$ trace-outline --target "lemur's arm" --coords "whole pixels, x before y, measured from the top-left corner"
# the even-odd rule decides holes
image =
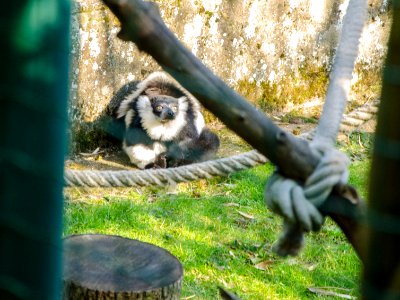
[[[133,164],[135,164],[138,168],[142,169],[149,168],[165,168],[166,166],[165,156],[166,148],[163,143],[151,140],[147,134],[145,133],[143,129],[135,127],[127,127],[125,138],[123,144],[123,148]]]

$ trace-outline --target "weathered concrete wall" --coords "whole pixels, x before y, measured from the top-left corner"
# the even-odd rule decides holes
[[[167,24],[196,56],[234,88],[262,109],[289,109],[305,102],[320,102],[325,93],[328,76],[343,17],[348,1],[319,0],[191,0],[158,0],[162,16]],[[71,99],[70,113],[73,135],[72,140],[74,149],[85,147],[99,137],[91,134],[92,125],[100,116],[114,92],[126,82],[136,79],[141,79],[149,73],[159,68],[152,58],[139,52],[134,44],[120,41],[116,36],[118,29],[118,23],[111,13],[96,0],[76,0],[72,14]],[[386,44],[390,23],[387,1],[370,0],[368,23],[364,29],[356,71],[354,75],[354,98],[361,102],[370,97],[375,97],[379,91],[379,74],[386,50]]]

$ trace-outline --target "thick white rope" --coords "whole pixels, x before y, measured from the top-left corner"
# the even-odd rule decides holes
[[[367,10],[367,0],[350,0],[348,6],[346,13],[343,20],[343,24],[340,38],[333,65],[322,115],[320,119],[315,137],[313,143],[325,144],[333,146],[335,142],[339,130],[340,124],[350,91],[352,75],[358,53],[360,39],[365,21]]]
[[[267,160],[264,156],[254,150],[242,154],[230,157],[182,166],[175,168],[157,169],[139,170],[129,171],[125,170],[121,171],[97,171],[85,170],[81,171],[75,170],[66,170],[64,175],[65,181],[65,186],[69,187],[73,186],[90,187],[127,187],[150,186],[155,185],[162,186],[174,184],[181,182],[186,182],[206,178],[210,178],[216,176],[227,176],[232,173],[250,168],[260,164],[264,164]]]
[[[379,100],[372,100],[374,101],[367,102],[355,109],[349,113],[343,115],[342,122],[340,123],[339,132],[344,133],[348,133],[354,131],[358,127],[362,125],[370,120],[374,118],[378,110]],[[316,129],[304,133],[299,136],[302,138],[311,141],[314,137],[316,133]]]
[[[347,183],[349,159],[342,153],[334,148],[342,117],[349,94],[351,83],[352,74],[357,56],[359,43],[366,15],[367,0],[350,0],[343,22],[341,35],[331,75],[322,115],[314,137],[310,144],[311,149],[320,160],[314,171],[302,186],[293,180],[284,177],[278,173],[274,174],[265,189],[265,196],[266,204],[274,211],[283,217],[285,225],[283,234],[275,245],[274,251],[283,256],[290,255],[297,255],[301,248],[303,241],[302,235],[304,231],[319,230],[325,220],[317,209],[326,199],[336,184]],[[292,241],[294,236],[296,241]]]
[[[175,183],[184,182],[216,176],[227,176],[231,173],[250,168],[268,162],[267,158],[253,150],[242,154],[226,158],[189,165],[176,168],[164,169],[134,170],[103,171],[101,170],[75,170],[67,169],[64,174],[65,186],[70,187],[136,187],[157,185],[162,186]],[[377,111],[378,100],[364,104],[344,117],[340,131],[345,132],[352,131],[357,126],[373,118]],[[306,139],[310,139],[315,135],[315,130],[303,134],[299,137]]]

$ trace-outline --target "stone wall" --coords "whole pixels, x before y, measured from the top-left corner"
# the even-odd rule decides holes
[[[158,0],[161,14],[167,25],[189,49],[212,70],[232,87],[263,110],[287,111],[308,103],[321,103],[325,93],[328,77],[344,14],[349,1],[319,0]],[[72,38],[71,59],[71,89],[70,114],[72,133],[72,149],[93,148],[100,137],[93,129],[115,91],[128,81],[141,79],[151,72],[160,69],[152,58],[138,51],[134,44],[121,41],[115,37],[119,29],[117,21],[109,10],[96,0],[75,0],[72,16],[71,34]],[[356,71],[354,75],[353,98],[358,102],[363,102],[378,95],[380,86],[379,76],[385,52],[390,22],[388,1],[370,0],[368,21],[364,29]]]

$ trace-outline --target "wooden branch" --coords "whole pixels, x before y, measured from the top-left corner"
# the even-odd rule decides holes
[[[279,128],[262,112],[258,110],[226,85],[222,80],[217,77],[188,50],[182,45],[176,37],[166,26],[161,18],[157,7],[154,3],[137,0],[103,0],[106,4],[119,19],[122,27],[118,35],[121,39],[134,42],[140,50],[149,54],[184,87],[196,97],[201,103],[224,123],[252,146],[271,160],[271,162],[278,166],[280,172],[286,176],[303,182],[313,171],[318,161],[310,150],[308,142],[295,137]],[[360,215],[359,207],[360,200],[356,199],[354,204],[344,197],[329,197],[328,204],[320,209],[339,223],[347,238],[362,258],[362,246],[358,238],[358,224],[354,219],[345,217],[346,222],[343,222],[343,216],[337,215],[334,208],[336,205],[350,207],[353,216]],[[324,211],[324,207],[329,207],[329,211]],[[344,188],[348,190],[352,188]]]
[[[231,129],[244,139],[251,145],[270,159],[273,163],[278,165],[283,173],[290,177],[298,179],[305,179],[313,170],[317,162],[316,158],[306,154],[310,152],[308,148],[308,143],[290,136],[274,124],[262,113],[231,89],[208,69],[189,51],[183,46],[171,31],[164,24],[158,12],[156,5],[152,2],[117,0],[103,0],[121,21],[122,29],[118,35],[121,39],[135,42],[139,49],[149,54],[169,73],[189,91],[209,110]],[[302,174],[298,174],[297,170],[301,170]],[[300,151],[305,153],[298,155]],[[278,146],[280,150],[276,151]]]

